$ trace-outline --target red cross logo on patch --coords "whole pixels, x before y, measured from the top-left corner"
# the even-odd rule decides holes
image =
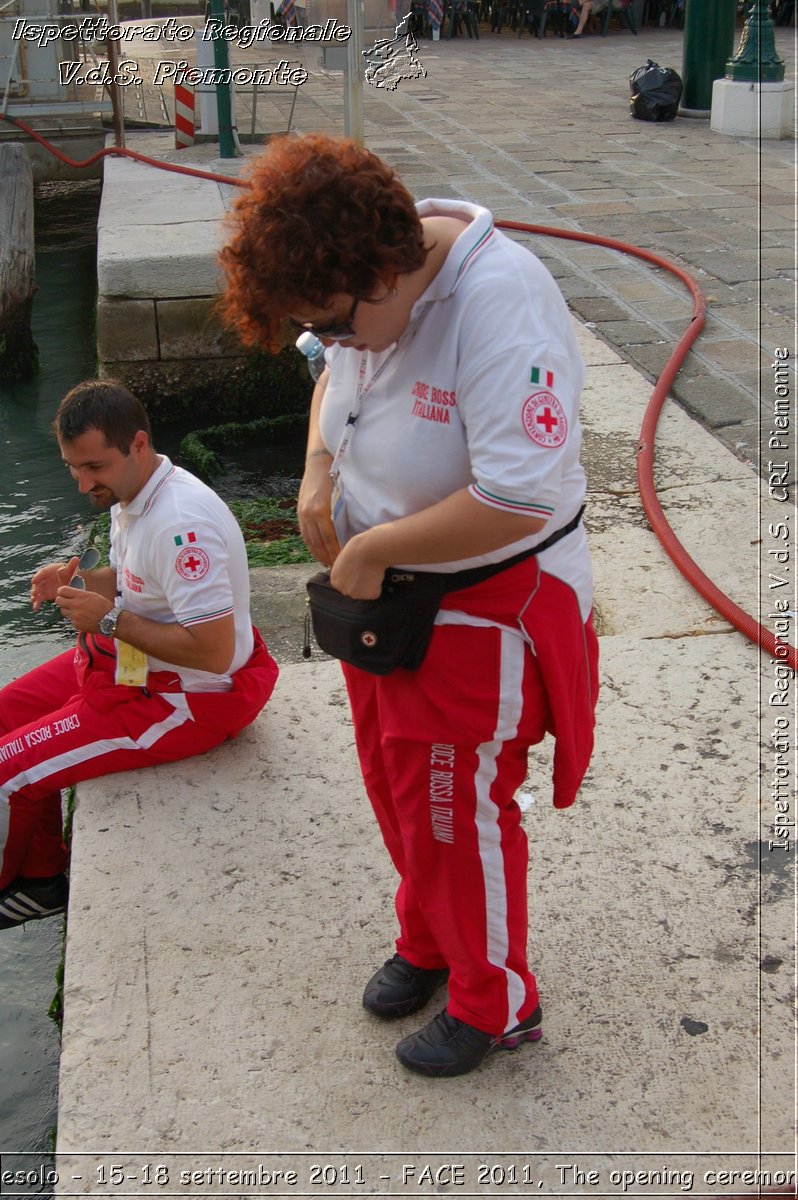
[[[530,396],[525,402],[522,412],[522,420],[525,431],[532,441],[545,448],[556,448],[564,444],[567,434],[567,420],[561,404],[551,392],[541,391]]]
[[[177,572],[186,580],[193,581],[200,579],[208,572],[210,564],[207,553],[195,545],[190,545],[181,550],[177,556],[175,564]]]

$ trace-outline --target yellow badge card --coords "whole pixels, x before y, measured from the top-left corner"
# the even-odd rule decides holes
[[[147,657],[144,652],[121,640],[116,640],[117,657],[115,679],[116,684],[137,687],[145,687],[147,680]]]

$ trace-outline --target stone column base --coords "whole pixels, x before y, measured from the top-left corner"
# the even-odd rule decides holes
[[[759,84],[724,79],[715,80],[713,86],[710,126],[713,131],[735,136],[770,138],[783,138],[791,135],[794,98],[794,85],[789,81]]]

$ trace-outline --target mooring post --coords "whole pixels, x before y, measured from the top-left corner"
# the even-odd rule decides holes
[[[723,77],[727,60],[733,47],[736,15],[736,0],[687,0],[684,17],[683,60],[683,76],[684,88],[679,115],[710,117],[713,83],[715,79]]]
[[[233,132],[234,127],[233,123],[231,87],[229,83],[216,83],[216,91],[219,137],[219,152],[221,158],[234,158],[237,152]],[[224,0],[210,0],[210,15],[212,27],[212,39],[215,67],[223,72],[230,69],[229,44],[222,32],[226,25]]]
[[[35,266],[32,169],[26,149],[21,143],[9,142],[0,145],[0,383],[33,375],[38,370],[38,354],[31,330],[32,302],[35,289]]]

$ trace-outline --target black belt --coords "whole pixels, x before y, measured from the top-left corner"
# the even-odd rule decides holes
[[[443,594],[473,586],[522,562],[548,549],[577,528],[581,521],[585,508],[584,503],[577,514],[565,525],[534,546],[519,553],[506,560],[473,568],[467,568],[453,573],[433,572],[388,572],[387,578],[390,583],[399,584],[405,582],[428,580],[437,582]]]

